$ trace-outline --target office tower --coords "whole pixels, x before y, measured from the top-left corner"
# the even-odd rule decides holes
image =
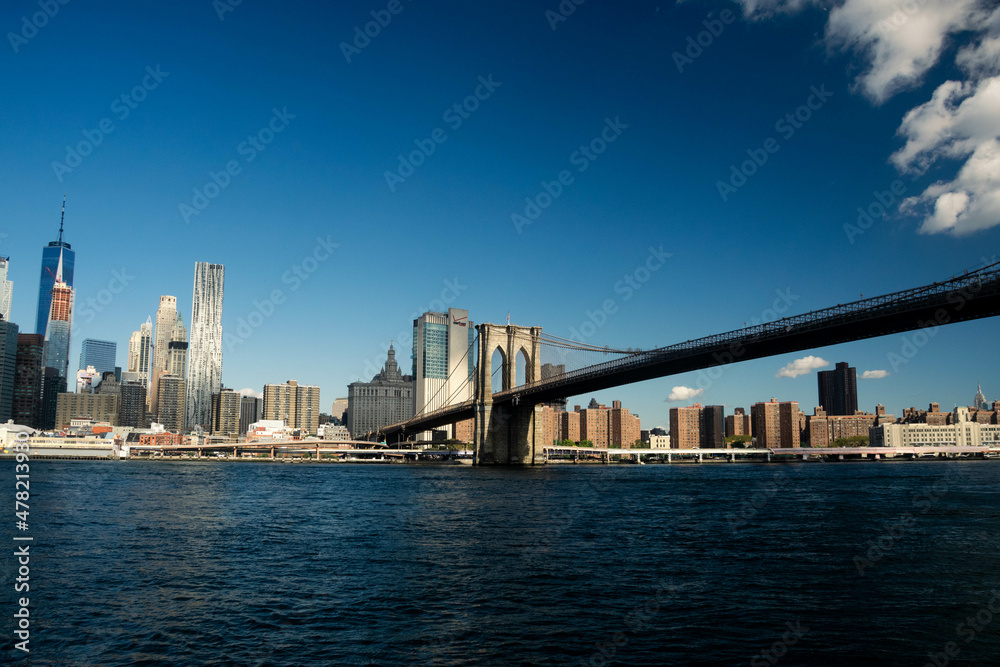
[[[166,371],[179,377],[186,377],[187,362],[188,354],[188,343],[183,341],[171,341],[168,343],[167,366]]]
[[[166,430],[170,431],[183,432],[184,428],[185,408],[185,399],[186,395],[185,386],[186,382],[183,378],[167,373],[162,373],[159,378],[157,390],[157,422],[163,425]]]
[[[414,415],[421,414],[471,399],[473,394],[473,381],[476,352],[471,348],[475,337],[474,323],[469,318],[467,310],[449,308],[448,313],[426,312],[413,322],[412,373],[415,383],[414,396],[415,400]],[[418,439],[427,439],[429,434],[418,434]],[[453,435],[453,427],[448,425],[449,435]]]
[[[223,265],[197,262],[195,267],[190,336],[188,359],[186,411],[185,425],[192,430],[197,424],[208,430],[211,424],[211,397],[222,390],[222,315],[225,272]]]
[[[212,435],[235,436],[239,434],[241,398],[239,394],[232,389],[224,388],[212,396],[212,427],[211,431]]]
[[[836,363],[835,369],[831,371],[821,371],[817,372],[818,386],[818,402],[828,415],[853,415],[857,410],[858,403],[857,396],[856,369],[845,362]]]
[[[119,425],[140,428],[146,427],[145,421],[146,403],[146,387],[140,382],[133,382],[125,381],[120,387]]]
[[[49,243],[47,247],[43,248],[36,327],[36,333],[46,334],[48,322],[50,314],[52,291],[56,282],[57,270],[61,275],[61,280],[67,287],[72,288],[74,284],[75,253],[71,248],[70,244],[63,241],[63,226],[65,211],[65,196],[64,198],[58,240]],[[67,377],[64,370],[62,377]]]
[[[799,416],[798,403],[794,401],[781,403],[772,398],[770,402],[758,402],[751,407],[752,429],[752,434],[755,439],[755,446],[759,448],[782,448],[799,447],[801,431],[799,424]]]
[[[79,369],[86,369],[92,365],[100,378],[106,372],[114,372],[116,365],[116,343],[111,341],[105,341],[90,339],[85,339],[82,343]]]
[[[55,428],[56,415],[58,396],[66,391],[67,385],[66,378],[60,375],[56,368],[43,367],[42,374],[41,430],[50,430]]]
[[[977,383],[977,392],[974,398],[973,407],[978,410],[989,410],[989,406],[985,396],[981,390],[981,385]]]
[[[120,395],[121,383],[113,371],[106,371],[100,375],[94,389],[94,393],[107,394],[113,394]]]
[[[55,426],[60,429],[69,426],[72,419],[87,418],[99,422],[107,422],[112,426],[117,426],[120,396],[116,394],[72,393],[59,393],[57,402]]]
[[[355,382],[348,385],[349,394],[347,411],[348,419],[347,428],[353,438],[372,432],[382,427],[410,419],[413,415],[413,378],[408,375],[402,375],[396,362],[394,347],[390,344],[386,363],[380,372],[372,378],[371,382]]]
[[[725,445],[725,427],[724,406],[716,405],[702,407],[700,429],[700,448],[723,448]]]
[[[349,397],[341,397],[339,398],[335,398],[331,408],[331,416],[339,424],[346,425]]]
[[[152,319],[148,317],[146,322],[142,324],[138,330],[132,333],[129,344],[127,372],[133,374],[129,376],[129,381],[138,381],[145,387],[149,387],[149,372],[151,361],[152,339]]]
[[[73,304],[74,295],[72,287],[63,280],[63,263],[61,259],[56,264],[55,278],[51,290],[49,302],[49,313],[44,331],[45,335],[44,366],[55,368],[63,378],[68,378],[68,358],[70,343],[70,334],[72,326]]]
[[[250,425],[261,420],[262,399],[257,397],[244,395],[240,397],[240,410],[239,435],[244,435],[249,429]]]
[[[264,386],[263,405],[262,411],[264,420],[283,420],[289,429],[300,429],[310,434],[315,434],[319,424],[319,412],[320,390],[318,386],[299,385],[296,380],[290,380],[285,384],[269,384]]]
[[[34,428],[41,428],[42,414],[42,390],[44,337],[39,334],[19,334],[17,340],[17,348],[14,386],[13,413],[12,417],[16,423]]]
[[[147,394],[147,398],[149,410],[155,412],[158,401],[159,378],[167,369],[168,344],[172,339],[177,320],[176,297],[162,294],[156,316],[156,327],[154,333],[152,356],[152,361],[149,372],[149,384]]]
[[[9,322],[5,319],[0,319],[0,423],[5,423],[13,417],[13,411],[18,343],[18,325]]]
[[[0,319],[9,320],[12,300],[13,283],[7,279],[9,263],[9,257],[0,257]]]

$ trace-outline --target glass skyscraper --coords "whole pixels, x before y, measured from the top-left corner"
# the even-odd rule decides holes
[[[467,310],[449,308],[447,313],[427,312],[413,322],[413,339],[412,372],[415,379],[415,396],[414,414],[419,414],[464,401],[472,397],[472,378],[474,373],[475,351],[469,349],[475,337],[474,325],[469,319]]]
[[[73,289],[62,278],[63,265],[61,261],[57,261],[54,280],[49,297],[49,308],[46,323],[42,330],[45,336],[44,349],[44,366],[56,369],[60,377],[64,379],[68,377],[68,359],[73,310]]]
[[[57,271],[61,261],[62,267],[62,280],[68,287],[73,288],[75,253],[69,244],[63,241],[63,221],[61,221],[58,239],[49,243],[47,247],[43,248],[36,326],[35,332],[45,335],[49,317],[52,291],[55,284]],[[63,204],[63,219],[65,211],[65,198]]]
[[[93,366],[98,374],[99,379],[104,372],[114,372],[116,364],[116,342],[91,339],[85,339],[82,343],[79,370],[86,370],[88,366]]]
[[[211,425],[212,395],[221,391],[222,353],[222,314],[225,270],[223,265],[197,261],[195,268],[188,352],[188,367],[186,389],[186,409],[185,428],[192,429],[199,425],[209,432]]]

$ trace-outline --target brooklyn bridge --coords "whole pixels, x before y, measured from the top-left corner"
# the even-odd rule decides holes
[[[474,463],[478,465],[499,464],[543,464],[545,443],[535,436],[541,403],[637,382],[749,360],[909,331],[953,324],[1000,314],[1000,261],[939,282],[827,308],[650,350],[617,349],[584,343],[545,334],[540,326],[480,324],[468,352],[475,355],[474,373],[464,380],[472,385],[473,398],[419,414],[407,421],[384,427],[363,439],[395,442],[418,433],[470,418],[474,420]],[[564,355],[571,350],[602,355],[605,360],[541,379],[542,352],[547,349]],[[522,384],[516,384],[518,359],[525,364]],[[500,388],[494,392],[493,377],[500,371]],[[500,368],[493,369],[492,358],[499,350]]]

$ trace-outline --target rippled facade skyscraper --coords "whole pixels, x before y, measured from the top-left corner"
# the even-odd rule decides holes
[[[5,257],[0,257],[0,318],[9,322],[12,299],[13,283],[7,279],[9,262],[9,258]]]
[[[188,352],[188,367],[186,389],[186,412],[185,425],[188,430],[200,425],[208,432],[211,427],[212,395],[222,390],[222,314],[225,270],[223,265],[197,261],[195,268]]]

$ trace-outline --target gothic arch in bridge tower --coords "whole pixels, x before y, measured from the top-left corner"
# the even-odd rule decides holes
[[[535,444],[536,405],[520,404],[516,386],[518,357],[524,365],[524,382],[529,383],[541,378],[541,327],[529,327],[483,323],[476,326],[479,333],[478,360],[475,388],[475,447],[477,463],[530,464],[543,462],[542,443]],[[502,368],[502,389],[497,395],[498,405],[494,406],[494,396],[492,385],[494,352],[499,349]]]

